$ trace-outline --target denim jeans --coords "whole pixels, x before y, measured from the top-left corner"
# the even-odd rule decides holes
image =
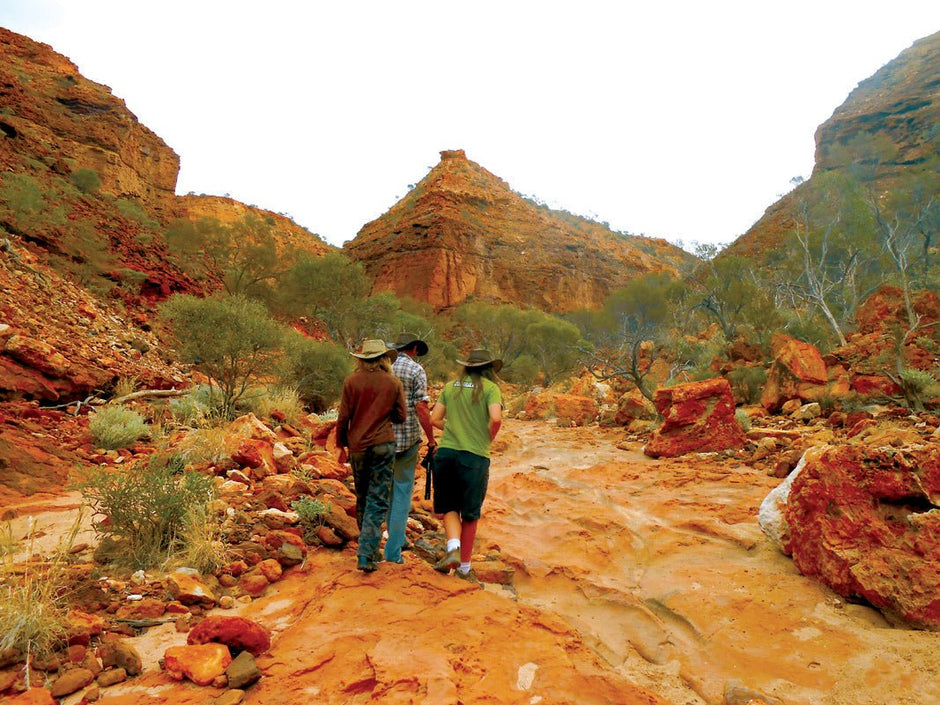
[[[352,466],[357,497],[357,519],[360,525],[358,556],[371,558],[380,543],[383,522],[387,516],[392,476],[392,468],[395,455],[395,443],[391,442],[368,447],[364,451],[350,453],[350,462]]]
[[[397,562],[401,557],[401,551],[406,539],[406,526],[411,507],[412,496],[415,478],[415,471],[420,443],[415,443],[412,447],[395,455],[393,467],[393,479],[391,489],[390,504],[387,519],[388,538],[386,542],[384,556],[386,561]]]

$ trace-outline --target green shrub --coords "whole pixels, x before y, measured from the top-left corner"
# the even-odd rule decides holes
[[[301,497],[291,503],[291,507],[297,514],[304,531],[304,540],[308,543],[313,543],[318,528],[323,525],[326,516],[330,510],[330,505],[319,500],[307,497]]]
[[[85,194],[91,194],[97,192],[101,187],[102,183],[98,174],[95,170],[88,168],[83,168],[72,172],[70,179],[71,183],[81,192]]]
[[[905,368],[900,371],[899,377],[901,390],[909,406],[916,410],[922,410],[924,402],[933,397],[940,395],[940,385],[932,374],[926,371],[910,368]]]
[[[745,432],[749,431],[751,429],[752,423],[751,419],[747,412],[743,409],[737,408],[734,415],[737,422]]]
[[[184,547],[183,534],[187,525],[186,521],[192,512],[204,511],[213,496],[211,479],[193,471],[183,471],[181,456],[154,455],[146,465],[126,468],[93,468],[77,486],[87,506],[107,519],[95,524],[95,531],[107,539],[112,560],[136,568],[153,567]]]
[[[500,376],[511,383],[529,387],[533,386],[538,381],[540,370],[539,362],[532,355],[526,354],[522,354],[514,360],[511,365],[501,370]]]
[[[207,385],[198,385],[190,389],[184,396],[169,400],[169,409],[174,419],[179,423],[189,426],[217,425],[224,417],[221,396],[217,393],[213,394],[213,390]]]
[[[127,447],[148,435],[150,431],[149,427],[142,416],[134,410],[119,405],[105,407],[96,412],[89,420],[89,429],[96,447],[108,449],[118,449]]]
[[[240,295],[218,296],[202,299],[189,295],[177,295],[162,304],[160,311],[178,340],[179,355],[186,362],[191,363],[213,381],[210,387],[214,396],[217,387],[223,414],[228,417],[253,380],[270,372],[284,336],[284,329],[269,314],[263,304]]]
[[[767,377],[766,371],[761,367],[744,366],[736,368],[729,372],[727,376],[735,397],[741,399],[748,404],[753,404],[759,402]]]
[[[155,229],[159,227],[159,223],[151,218],[137,201],[119,198],[115,202],[115,206],[122,216],[130,220],[136,221],[139,224],[148,228]]]
[[[292,334],[287,340],[285,354],[278,369],[278,376],[282,383],[289,385],[296,389],[300,399],[316,412],[325,410],[339,398],[345,377],[352,371],[352,359],[345,347],[332,343],[315,341],[298,334]]]

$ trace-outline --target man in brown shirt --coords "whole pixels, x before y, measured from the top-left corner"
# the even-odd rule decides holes
[[[391,422],[400,423],[406,419],[406,407],[402,383],[391,374],[391,364],[397,352],[380,340],[366,340],[360,351],[351,353],[357,360],[357,368],[344,382],[337,422],[337,440],[341,448],[340,461],[344,462],[348,448],[357,497],[357,519],[360,529],[357,569],[372,573],[377,567],[374,556],[381,537],[382,525],[388,511],[395,447],[395,438]]]

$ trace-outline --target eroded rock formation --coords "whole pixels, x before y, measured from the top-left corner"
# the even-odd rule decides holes
[[[940,628],[940,518],[940,453],[935,446],[881,447],[849,445],[819,447],[808,451],[796,472],[766,500],[761,512],[763,528],[783,551],[792,555],[795,564],[804,575],[815,577],[845,597],[863,598],[878,608],[925,627]]]
[[[652,457],[673,457],[693,452],[719,451],[742,447],[746,441],[744,432],[734,417],[735,405],[730,385],[723,377],[697,382],[690,382],[660,389],[654,394],[654,403],[660,415],[665,417],[661,427],[654,432],[643,452]]]
[[[389,291],[431,304],[437,310],[450,308],[470,299],[530,306],[558,312],[598,307],[611,290],[651,271],[675,274],[693,258],[664,240],[620,234],[586,219],[542,207],[512,191],[508,184],[465,156],[463,150],[441,151],[441,161],[400,201],[381,217],[365,225],[354,240],[345,246],[350,256],[362,263],[374,282],[374,291]]]

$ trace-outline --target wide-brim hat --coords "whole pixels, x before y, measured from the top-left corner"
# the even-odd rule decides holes
[[[402,332],[392,346],[397,350],[406,349],[417,343],[417,356],[421,357],[428,353],[429,347],[426,342],[418,338],[415,334],[407,332]]]
[[[483,349],[474,349],[464,360],[456,359],[457,364],[461,365],[468,368],[482,367],[488,365],[492,365],[494,372],[499,372],[503,364],[502,360],[497,358],[493,358],[492,354],[487,350]]]
[[[393,361],[397,358],[398,353],[396,349],[388,347],[384,341],[376,339],[370,339],[364,341],[359,351],[349,353],[353,356],[364,360],[374,360],[386,355]]]

